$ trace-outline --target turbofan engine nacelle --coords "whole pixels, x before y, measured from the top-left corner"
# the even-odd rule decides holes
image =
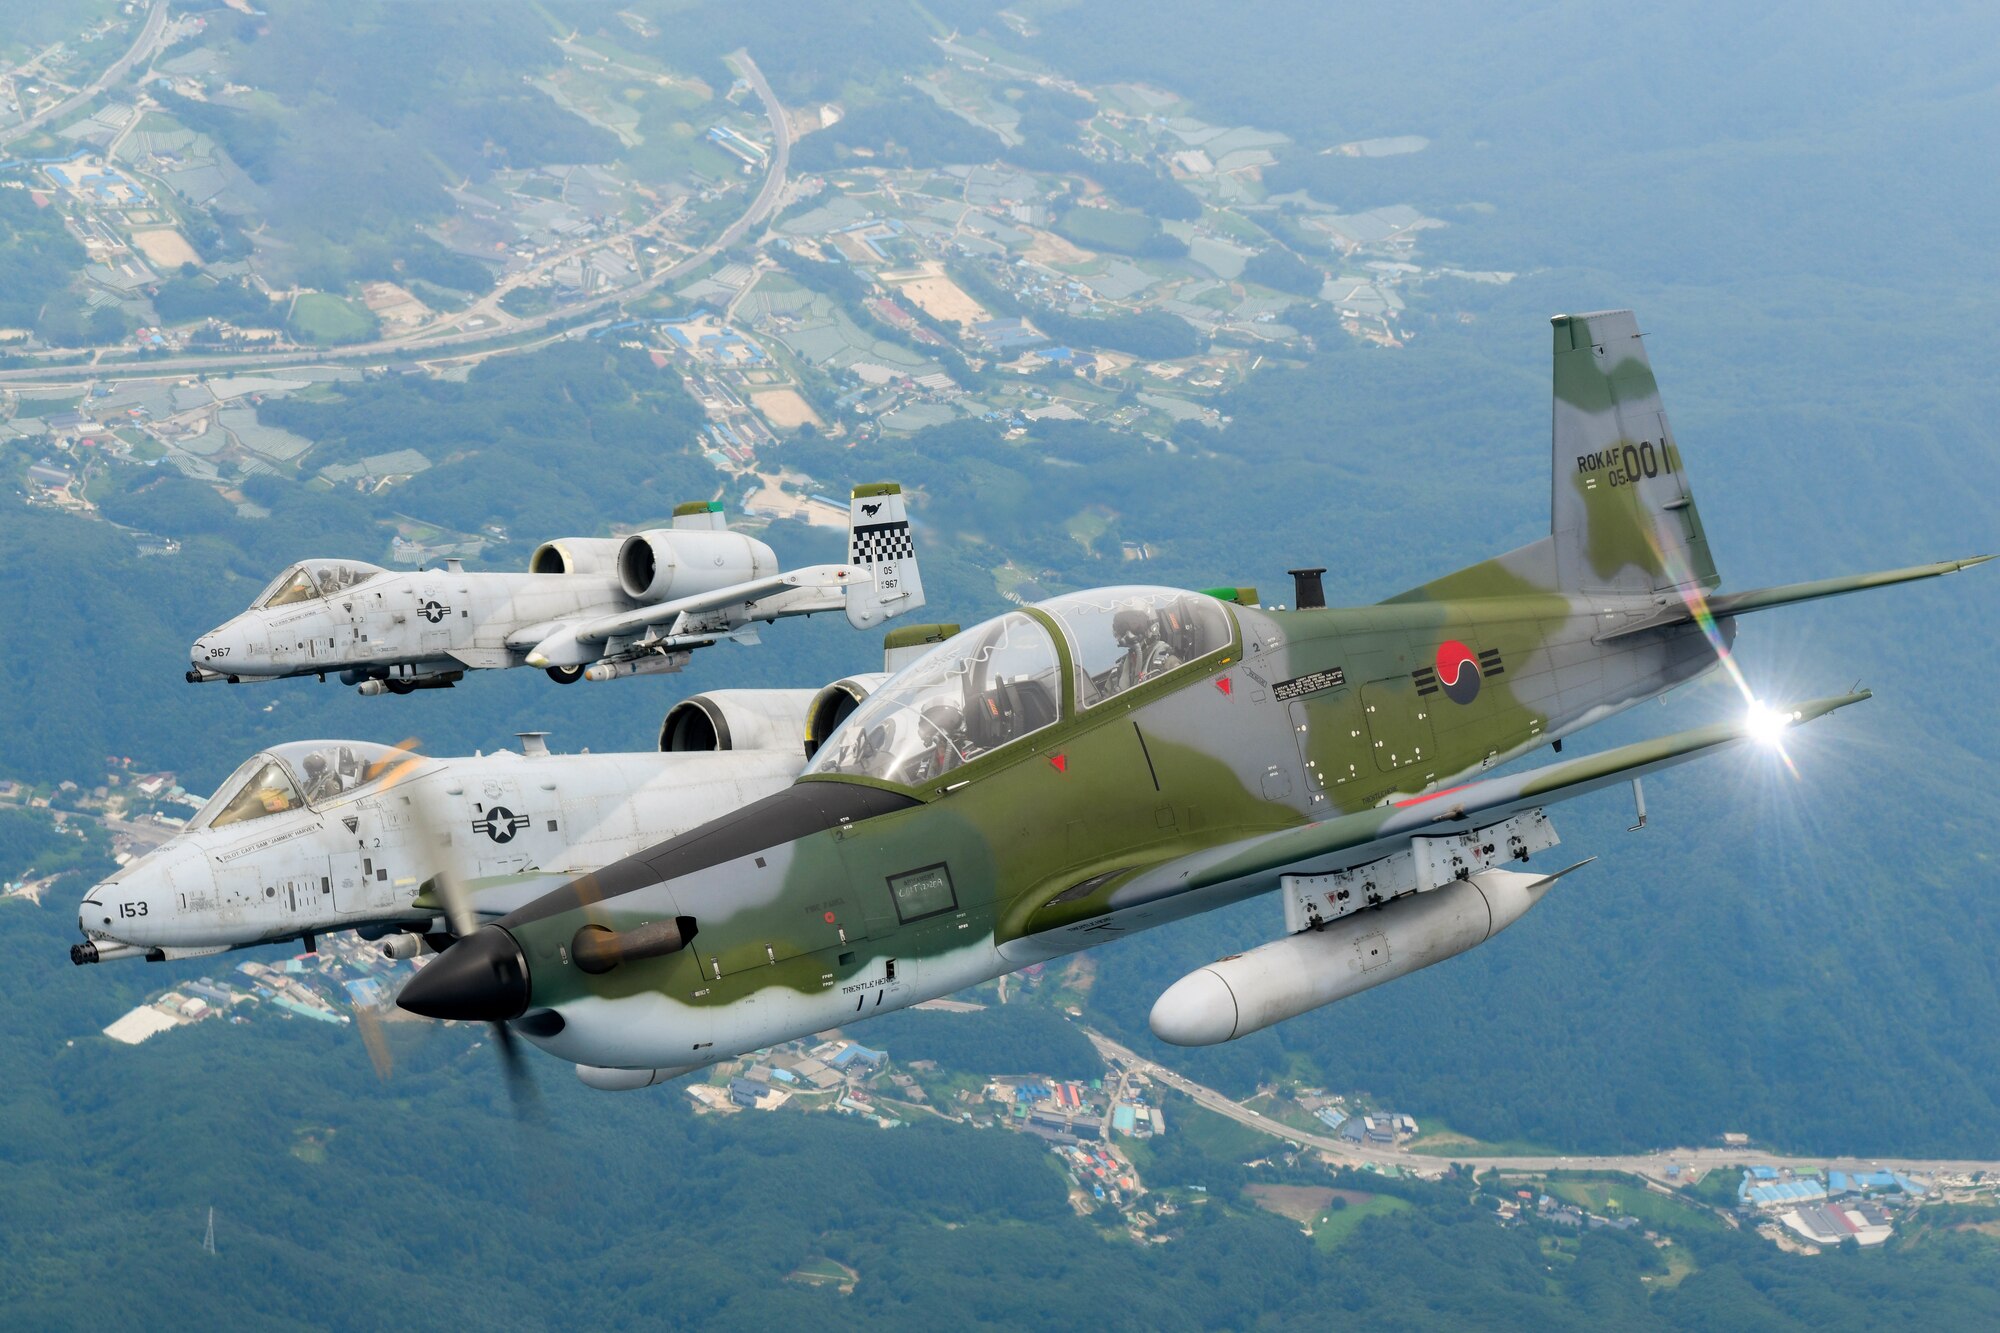
[[[797,754],[805,735],[808,709],[818,695],[808,689],[723,689],[697,695],[677,703],[664,717],[659,737],[659,749],[664,752],[782,750]]]
[[[891,672],[857,674],[832,683],[813,694],[806,710],[804,726],[804,741],[806,757],[811,758],[840,724],[887,679]]]
[[[529,572],[539,574],[592,575],[610,576],[614,574],[623,542],[618,537],[606,538],[561,538],[542,543],[534,549],[529,562]]]
[[[641,602],[659,602],[708,592],[776,574],[780,568],[774,552],[764,542],[727,530],[652,529],[625,538],[617,553],[616,568],[621,588],[628,597]]]

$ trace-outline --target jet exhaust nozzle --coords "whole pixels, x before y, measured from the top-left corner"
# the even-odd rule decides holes
[[[407,983],[396,1000],[399,1007],[420,1016],[443,1020],[503,1022],[520,1016],[528,1007],[530,984],[525,956],[512,936],[498,926],[488,926],[455,942]]]

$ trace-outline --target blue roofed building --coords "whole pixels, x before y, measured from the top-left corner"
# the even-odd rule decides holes
[[[1749,1201],[1761,1208],[1789,1207],[1827,1198],[1826,1188],[1817,1179],[1793,1179],[1748,1187]]]
[[[828,1062],[831,1066],[844,1072],[859,1066],[871,1069],[878,1068],[888,1060],[886,1052],[870,1049],[858,1043],[851,1043]]]

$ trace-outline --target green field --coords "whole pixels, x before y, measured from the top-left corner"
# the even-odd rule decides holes
[[[1108,532],[1110,523],[1101,513],[1085,510],[1072,516],[1065,522],[1065,532],[1087,551],[1094,553],[1094,543]]]
[[[1279,1141],[1246,1126],[1200,1107],[1191,1101],[1175,1095],[1167,1120],[1174,1131],[1184,1136],[1204,1154],[1222,1161],[1240,1161],[1280,1148]]]
[[[1330,1209],[1316,1217],[1312,1224],[1312,1236],[1315,1247],[1323,1251],[1334,1249],[1344,1242],[1366,1219],[1408,1210],[1413,1206],[1403,1199],[1382,1195],[1372,1195],[1362,1202],[1349,1204],[1344,1208]]]
[[[1549,1194],[1594,1213],[1609,1217],[1633,1216],[1652,1229],[1669,1232],[1701,1231],[1714,1233],[1724,1231],[1724,1224],[1712,1214],[1700,1208],[1651,1191],[1634,1177],[1615,1175],[1580,1175],[1569,1178],[1559,1174],[1551,1176],[1546,1185]]]
[[[1071,241],[1090,249],[1132,252],[1158,232],[1158,224],[1141,214],[1119,210],[1095,208],[1075,208],[1066,213],[1056,224],[1055,230]]]
[[[1486,1141],[1457,1131],[1440,1121],[1425,1119],[1423,1131],[1407,1145],[1411,1152],[1450,1159],[1456,1156],[1557,1156],[1564,1150],[1526,1140]]]
[[[323,345],[339,345],[364,341],[374,336],[378,327],[374,318],[360,303],[324,293],[307,293],[296,298],[288,322],[288,329],[298,340]]]
[[[829,1258],[821,1257],[808,1260],[787,1275],[787,1280],[810,1286],[819,1286],[835,1288],[843,1295],[851,1293],[858,1279],[858,1274],[853,1270]]]

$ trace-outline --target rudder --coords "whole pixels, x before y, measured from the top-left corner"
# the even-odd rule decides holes
[[[1713,590],[1720,582],[1633,311],[1621,310],[1553,317],[1552,538],[1559,585],[1564,591],[1648,592]]]

